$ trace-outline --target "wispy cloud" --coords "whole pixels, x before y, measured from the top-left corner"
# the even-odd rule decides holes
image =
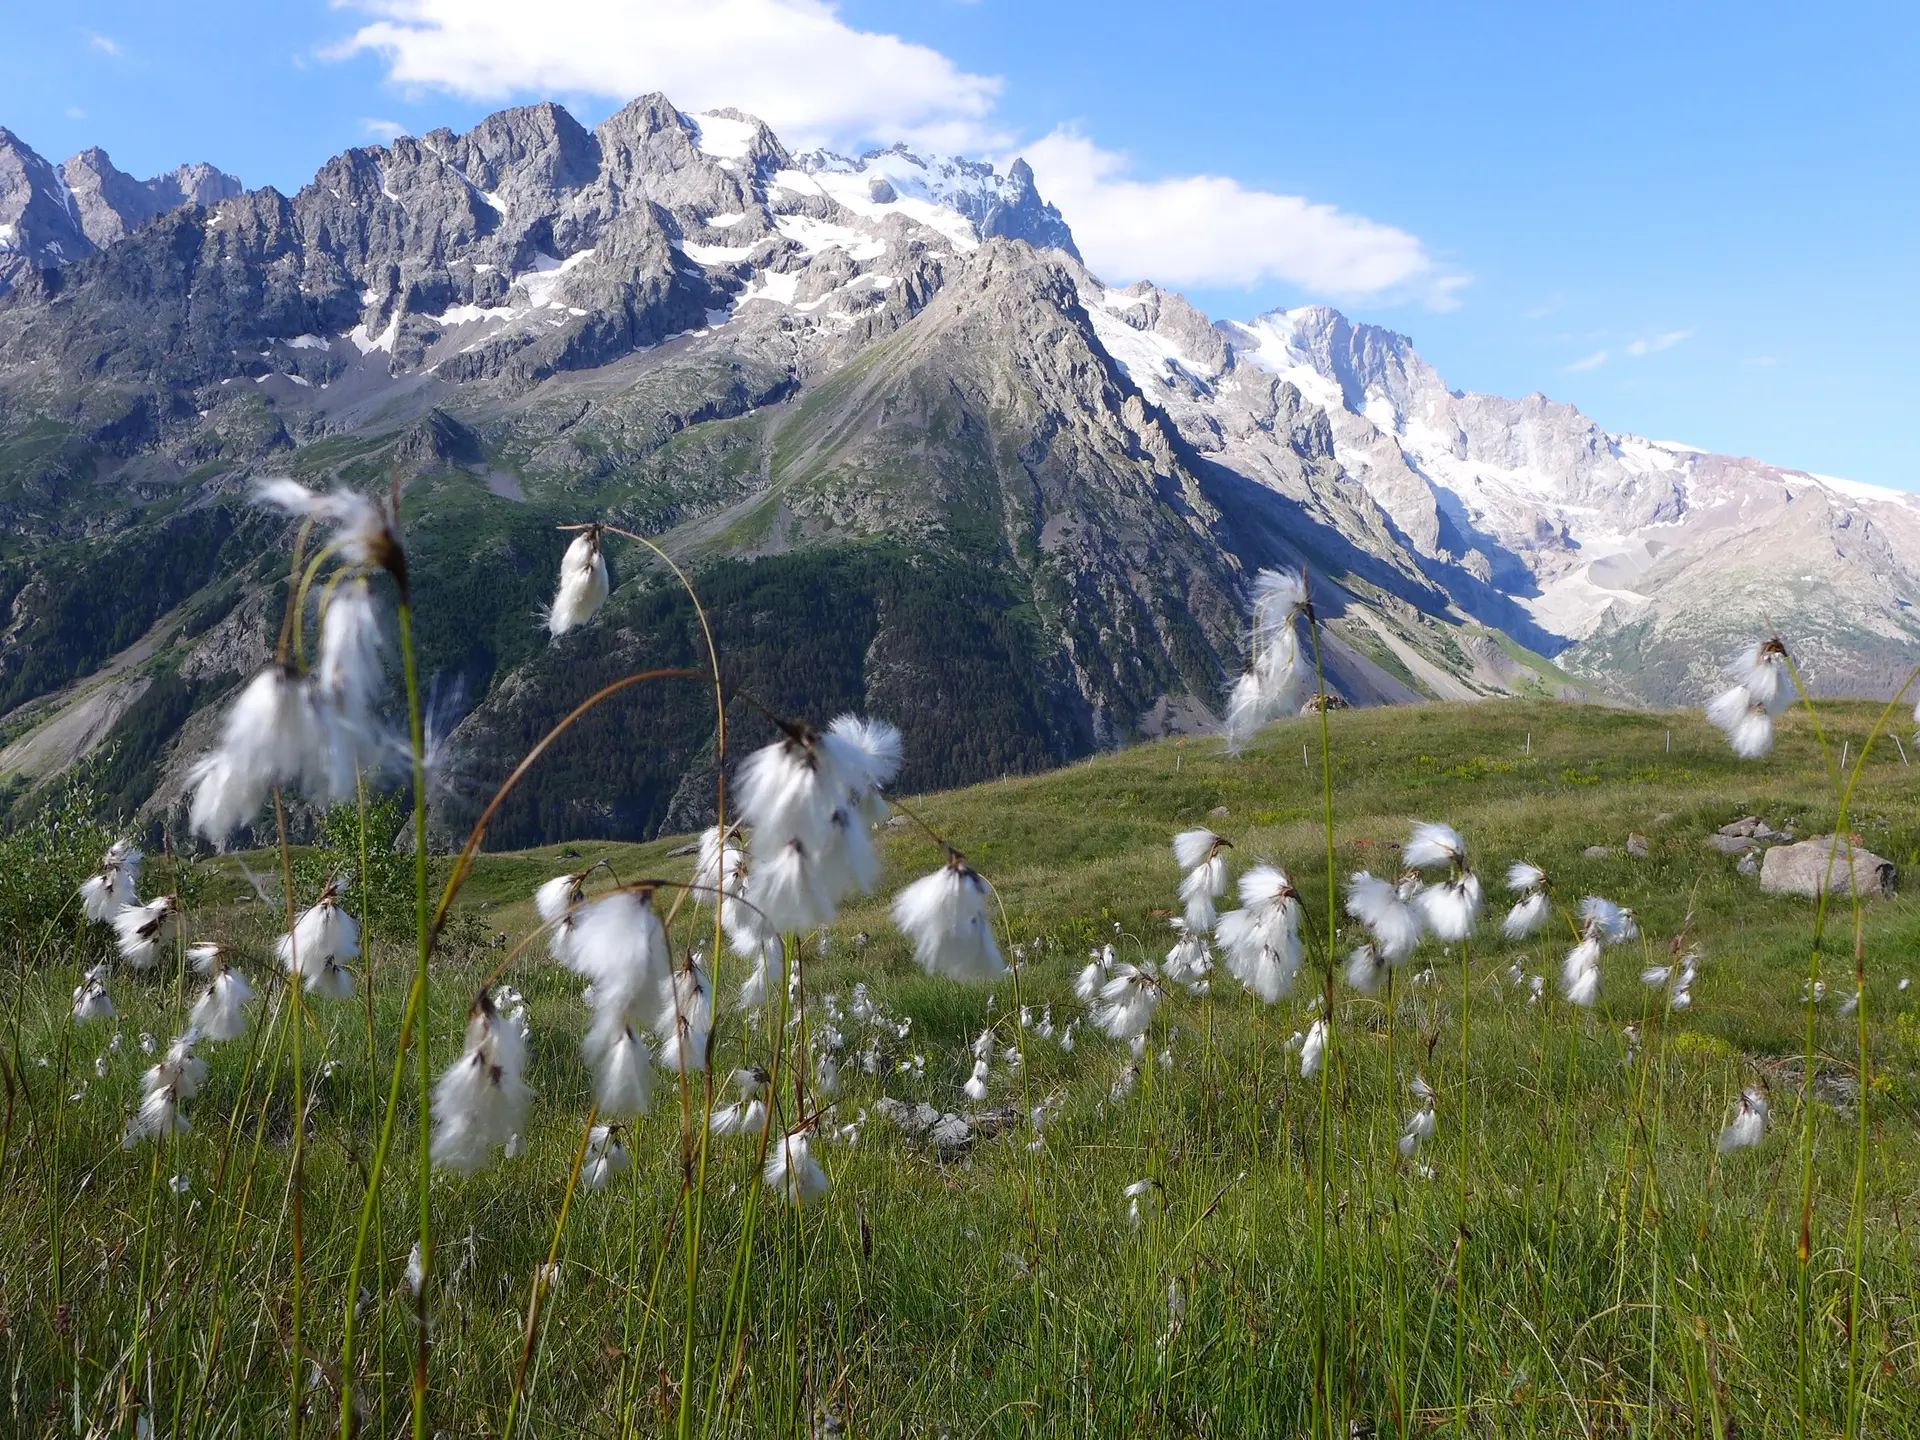
[[[1607,362],[1610,352],[1604,348],[1564,366],[1566,372],[1577,373],[1595,370]]]
[[[360,123],[362,130],[367,134],[389,143],[401,136],[409,133],[409,127],[393,120],[374,118],[363,118]]]
[[[88,32],[88,43],[93,48],[112,57],[121,57],[124,53],[122,47],[110,37],[96,32]]]
[[[1693,332],[1686,330],[1678,330],[1658,334],[1651,337],[1635,339],[1626,346],[1626,353],[1631,356],[1640,357],[1670,349],[1691,337]]]
[[[64,112],[67,118],[79,120],[87,118],[87,112],[79,106],[67,106]]]
[[[543,0],[533,24],[523,0],[334,0],[371,18],[326,56],[381,56],[391,82],[406,89],[439,89],[480,101],[573,95],[622,101],[657,90],[691,111],[735,105],[766,120],[789,146],[849,146],[904,140],[929,149],[1030,160],[1046,197],[1060,206],[1089,262],[1108,279],[1240,287],[1280,279],[1329,298],[1416,299],[1435,309],[1453,309],[1467,280],[1431,256],[1418,236],[1304,197],[1251,189],[1224,175],[1134,178],[1125,157],[1066,127],[1024,147],[997,114],[1001,78],[972,73],[931,47],[853,25],[830,0]]]

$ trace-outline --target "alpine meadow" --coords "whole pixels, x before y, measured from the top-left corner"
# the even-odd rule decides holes
[[[587,127],[552,102],[345,150],[290,197],[201,164],[137,181],[93,147],[56,166],[0,128],[0,1434],[81,1439],[1182,1436],[1920,1439],[1920,782],[1920,496],[1603,428],[1571,405],[1452,389],[1406,337],[1313,303],[1222,322],[1150,280],[1108,284],[1025,159],[792,148],[744,110],[683,111],[656,92]],[[766,2],[833,27],[837,7]]]
[[[786,718],[725,679],[725,657],[616,678],[535,743],[453,856],[429,853],[432,766],[414,668],[407,550],[390,503],[274,481],[259,496],[301,517],[278,658],[246,686],[195,771],[191,831],[217,843],[267,807],[283,835],[289,796],[332,805],[321,844],[189,859],[171,841],[151,860],[92,818],[77,785],[7,841],[10,966],[5,1265],[15,1427],[146,1434],[299,1433],[1349,1433],[1909,1433],[1916,1385],[1911,1201],[1920,1034],[1906,999],[1915,922],[1862,880],[1866,839],[1906,858],[1920,845],[1894,705],[1803,704],[1786,646],[1756,643],[1706,718],[1526,702],[1352,712],[1313,689],[1320,631],[1308,581],[1265,571],[1224,738],[1150,743],[1053,774],[899,802],[900,733],[882,720]],[[715,701],[716,823],[692,841],[483,854],[488,820],[564,729],[600,706],[644,727],[650,686],[703,686]],[[1739,810],[1748,836],[1777,825],[1834,831],[1816,902],[1757,894],[1752,864],[1704,844]],[[378,859],[399,806],[368,797],[387,737],[377,707],[386,652],[402,658],[413,778],[410,865]],[[588,636],[608,591],[604,549],[647,540],[588,524],[567,545],[548,628]]]

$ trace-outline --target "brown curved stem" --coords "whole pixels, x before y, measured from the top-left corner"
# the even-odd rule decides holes
[[[708,679],[707,672],[683,667],[663,667],[627,675],[603,687],[584,700],[551,728],[527,753],[499,788],[473,827],[455,862],[429,931],[436,938],[444,925],[455,897],[470,872],[473,860],[498,809],[547,749],[578,720],[614,694],[645,681],[665,678]]]

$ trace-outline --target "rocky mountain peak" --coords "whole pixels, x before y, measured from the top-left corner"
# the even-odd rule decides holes
[[[12,132],[0,126],[0,294],[6,293],[29,269],[51,269],[77,261],[118,240],[148,220],[186,204],[205,205],[242,194],[241,181],[202,162],[178,167],[175,171],[143,181],[121,172],[100,147],[89,147],[56,168]]]
[[[60,172],[69,190],[84,235],[95,248],[104,248],[155,216],[188,204],[207,206],[239,196],[245,188],[239,179],[204,163],[180,166],[174,171],[142,182],[116,168],[104,149],[92,146],[65,161]]]

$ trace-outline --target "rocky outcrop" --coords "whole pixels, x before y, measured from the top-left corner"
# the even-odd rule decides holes
[[[1774,846],[1766,851],[1760,870],[1760,887],[1767,893],[1816,897],[1829,888],[1844,895],[1854,893],[1871,898],[1893,895],[1897,879],[1895,865],[1852,842],[1830,835],[1792,844]]]

